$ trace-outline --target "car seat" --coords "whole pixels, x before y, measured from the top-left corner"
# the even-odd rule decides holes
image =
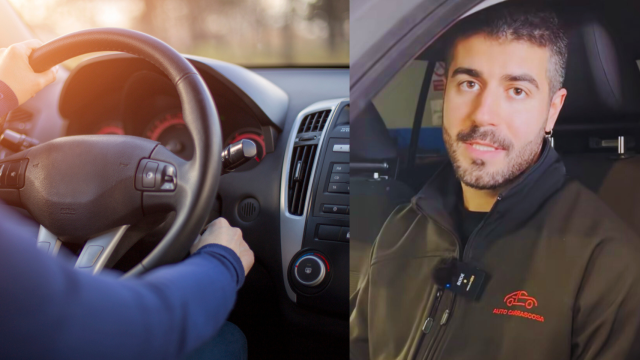
[[[593,191],[624,221],[640,235],[640,158],[635,154],[640,133],[640,71],[635,59],[624,51],[601,21],[586,19],[568,33],[569,43],[569,53],[566,70],[565,87],[568,93],[554,131],[554,143],[565,164],[569,176],[576,179]]]

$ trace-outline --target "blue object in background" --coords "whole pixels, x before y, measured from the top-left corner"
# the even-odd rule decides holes
[[[446,154],[446,150],[442,135],[442,127],[422,127],[419,133],[418,148],[430,152]],[[392,138],[396,140],[398,149],[408,149],[410,144],[412,128],[397,128],[388,130]]]

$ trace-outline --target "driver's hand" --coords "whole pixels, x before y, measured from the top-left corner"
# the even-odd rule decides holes
[[[5,49],[5,48],[0,49],[0,80],[7,84],[15,94],[18,100],[19,105],[24,103],[49,84],[56,80],[58,66],[42,73],[35,73],[32,69],[29,63],[29,57],[32,51],[43,45],[39,40],[29,40],[21,43],[14,44]]]
[[[199,248],[208,244],[219,244],[227,247],[233,250],[239,257],[243,265],[245,272],[245,276],[249,272],[254,262],[254,254],[242,237],[242,233],[240,229],[230,226],[226,219],[220,217],[208,225],[208,226],[204,234],[198,238],[191,248],[191,253],[196,252]]]

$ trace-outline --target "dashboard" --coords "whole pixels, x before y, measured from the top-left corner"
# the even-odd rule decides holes
[[[143,137],[159,142],[168,149],[185,160],[189,160],[193,157],[194,147],[193,140],[184,122],[178,94],[173,85],[157,68],[144,60],[128,55],[119,54],[100,57],[84,62],[74,70],[62,91],[60,109],[62,116],[69,120],[65,135],[109,134],[128,135]],[[203,76],[215,101],[221,123],[223,148],[244,139],[252,140],[257,146],[257,155],[252,161],[242,167],[240,171],[249,169],[257,165],[268,153],[273,152],[273,143],[277,135],[281,130],[278,122],[268,118],[263,112],[255,110],[259,107],[247,96],[240,96],[237,89],[230,89],[231,84],[222,81],[223,76],[204,63],[193,61]],[[101,86],[87,92],[89,83],[99,83]]]
[[[210,218],[222,216],[233,226],[240,228],[245,239],[255,254],[256,262],[238,295],[237,305],[230,319],[241,327],[252,344],[260,343],[261,349],[272,346],[264,335],[281,315],[298,330],[312,325],[313,330],[324,332],[323,342],[331,341],[335,351],[348,348],[348,264],[349,260],[348,213],[333,214],[325,209],[330,205],[348,208],[349,191],[336,193],[330,190],[336,164],[348,164],[349,152],[334,151],[334,145],[348,145],[349,68],[267,68],[249,69],[207,58],[185,56],[202,76],[215,102],[221,124],[223,147],[243,139],[253,140],[259,149],[255,159],[220,178],[217,202]],[[59,73],[59,80],[8,116],[7,125],[42,142],[62,136],[94,134],[121,134],[149,138],[157,141],[182,158],[189,159],[193,154],[193,142],[183,120],[179,97],[172,83],[153,65],[142,59],[124,54],[108,54],[85,60],[68,74]],[[305,146],[316,146],[315,157],[309,165],[309,184],[302,214],[294,215],[287,209],[290,183],[286,181],[296,154]],[[310,251],[325,259],[327,279],[316,286],[308,286],[296,279],[295,264]],[[326,113],[326,128],[322,131],[315,131],[313,140],[305,141],[299,133],[301,122],[317,112]],[[253,204],[254,216],[248,217],[243,212],[247,203]],[[323,234],[321,229],[340,230],[337,234]]]
[[[157,141],[174,153],[185,160],[192,160],[194,149],[193,140],[186,126],[180,106],[176,105],[171,108],[160,110],[144,118],[135,118],[140,122],[132,127],[138,132],[126,131],[123,122],[118,118],[126,118],[128,114],[118,114],[111,119],[107,119],[95,124],[89,129],[83,129],[78,132],[69,131],[66,135],[80,135],[89,134],[106,135],[110,134],[139,136]],[[264,139],[261,128],[254,126],[250,123],[242,127],[237,126],[237,123],[223,122],[225,128],[222,133],[226,134],[223,147],[244,139],[252,140],[257,146],[257,154],[254,161],[259,162],[266,154]],[[143,99],[143,102],[154,102],[154,99]],[[171,99],[166,99],[167,103],[171,103]]]
[[[241,228],[245,238],[280,290],[282,301],[315,314],[346,320],[348,312],[349,208],[348,173],[338,173],[334,166],[348,168],[349,158],[348,147],[349,132],[348,69],[248,69],[205,58],[187,57],[201,74],[215,102],[221,124],[223,147],[246,138],[255,142],[258,150],[256,158],[232,173],[220,177],[218,208],[211,217],[223,216],[234,226]],[[168,149],[188,161],[193,155],[193,141],[183,119],[179,96],[172,83],[153,65],[139,58],[124,54],[112,54],[86,60],[73,70],[61,91],[59,107],[61,115],[68,121],[65,135],[108,134],[132,135],[158,141]],[[313,261],[319,259],[324,278],[316,285],[303,284],[293,270],[302,258]],[[306,181],[294,184],[289,175],[300,158],[304,161]],[[258,214],[250,218],[242,212],[248,202],[256,207]],[[290,202],[305,199],[294,212],[290,207]],[[312,148],[313,153],[302,159],[295,155]],[[322,124],[311,125],[310,118],[323,117]],[[348,181],[337,183],[330,179],[337,177]],[[304,188],[293,195],[292,187]],[[342,91],[336,91],[336,84],[342,84]],[[293,321],[304,322],[309,320],[301,317]],[[332,209],[337,206],[341,213],[333,213]],[[335,146],[348,149],[337,152]],[[305,129],[300,126],[304,123],[310,125]]]

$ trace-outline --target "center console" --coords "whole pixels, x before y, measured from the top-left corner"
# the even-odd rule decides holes
[[[281,189],[281,245],[284,280],[289,298],[300,306],[316,311],[341,316],[348,316],[349,268],[349,242],[350,238],[349,217],[350,208],[349,201],[350,184],[349,171],[349,99],[336,99],[313,104],[298,115],[289,140],[285,157]]]

